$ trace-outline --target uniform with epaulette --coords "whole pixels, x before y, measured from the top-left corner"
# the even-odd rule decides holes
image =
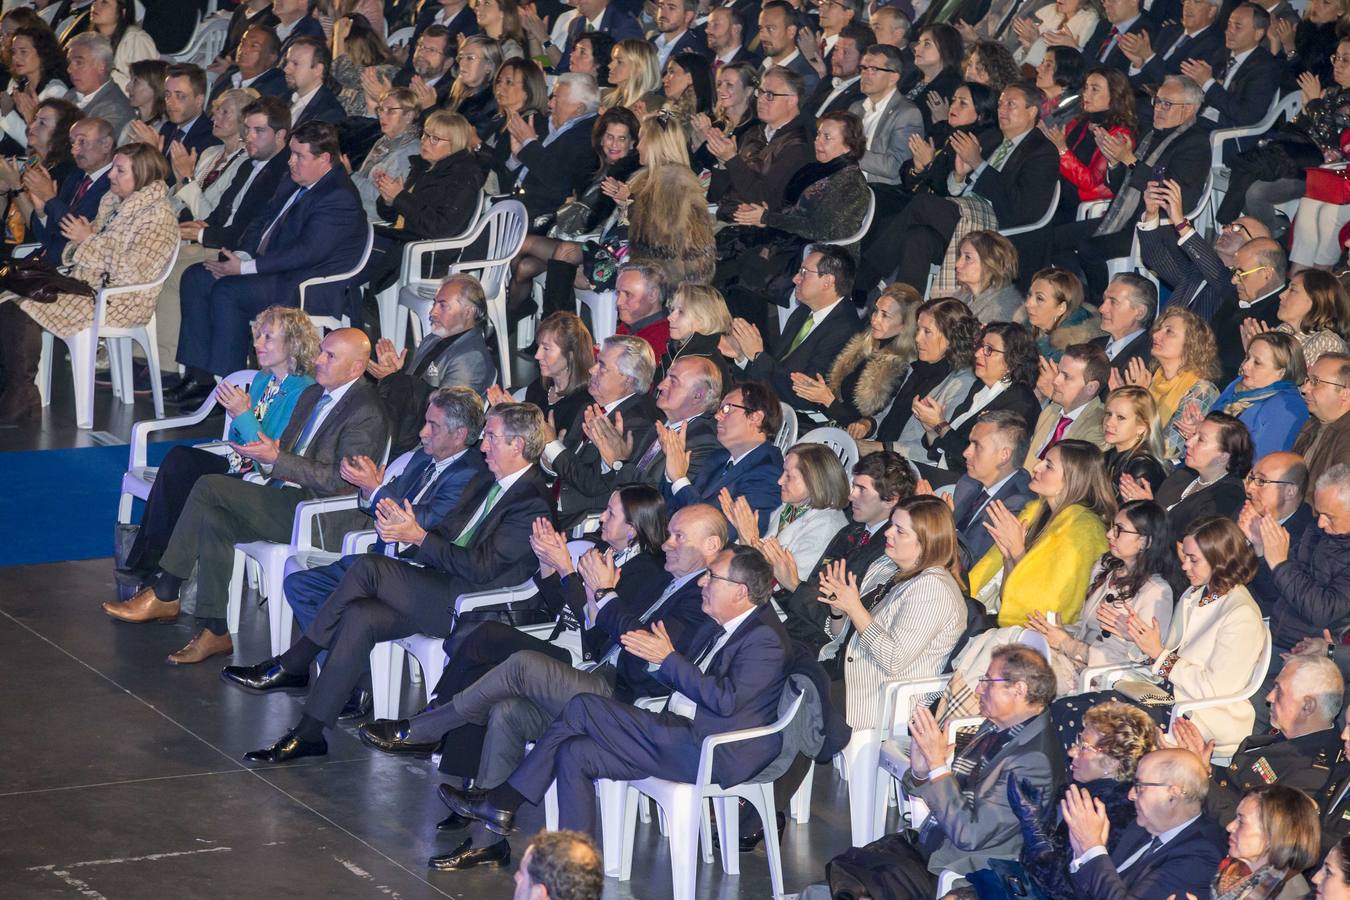
[[[1237,805],[1246,793],[1260,786],[1277,783],[1299,789],[1315,797],[1327,788],[1333,769],[1342,759],[1342,745],[1336,729],[1328,728],[1294,738],[1286,738],[1280,734],[1247,737],[1241,744],[1227,767],[1214,769],[1206,804],[1206,811],[1224,826],[1235,818]]]
[[[1350,832],[1350,763],[1343,751],[1335,759],[1330,776],[1323,788],[1315,792],[1310,792],[1321,812],[1321,822],[1322,858]]]

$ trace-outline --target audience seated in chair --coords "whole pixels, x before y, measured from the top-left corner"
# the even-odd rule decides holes
[[[1042,364],[1042,384],[1048,375],[1051,384],[1047,402],[1034,426],[1024,467],[1031,471],[1058,441],[1066,439],[1082,440],[1104,449],[1103,422],[1106,409],[1099,398],[1107,382],[1110,368],[1104,352],[1093,344],[1069,344],[1057,365],[1047,362]]]
[[[1138,359],[1146,367],[1151,361],[1151,336],[1149,332],[1158,306],[1158,290],[1152,281],[1132,272],[1116,274],[1104,289],[1098,310],[1101,328],[1105,333],[1090,341],[1103,349],[1120,382],[1124,384],[1133,360]]]
[[[1149,391],[1136,385],[1124,385],[1113,390],[1106,398],[1103,422],[1103,437],[1108,478],[1118,500],[1123,500],[1122,485],[1127,477],[1155,494],[1169,474],[1163,463],[1165,457],[1157,413],[1157,405]]]
[[[114,49],[108,39],[100,34],[84,33],[73,38],[67,52],[67,68],[72,90],[67,98],[78,106],[87,118],[101,118],[110,124],[112,136],[120,135],[134,115],[134,111],[123,89],[129,79],[124,73],[120,83],[113,76]]]
[[[1314,487],[1321,475],[1340,462],[1350,459],[1350,354],[1326,353],[1310,368],[1309,376],[1301,388],[1311,414],[1295,440],[1293,451],[1303,456],[1308,467],[1309,478],[1307,499],[1311,501]]]

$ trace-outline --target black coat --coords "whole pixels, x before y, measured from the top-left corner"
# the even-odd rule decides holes
[[[1039,219],[1044,215],[1055,185],[1059,179],[1059,154],[1055,147],[1038,128],[1033,128],[1009,155],[1001,170],[988,166],[971,187],[971,192],[990,201],[1002,229],[1029,224]]]
[[[1215,82],[1205,93],[1205,107],[1218,111],[1219,117],[1215,127],[1228,128],[1252,125],[1264,118],[1279,89],[1281,78],[1281,63],[1275,59],[1262,41],[1241,65],[1230,87],[1224,88],[1223,81],[1225,68],[1231,58],[1231,52],[1225,53],[1214,73]]]
[[[951,428],[944,434],[934,439],[924,437],[923,444],[928,450],[928,458],[934,464],[941,458],[940,453],[945,455],[946,469],[950,472],[959,475],[966,472],[966,463],[963,454],[969,442],[971,431],[978,420],[979,415],[971,415],[957,427]],[[1040,413],[1040,406],[1033,389],[1026,384],[1012,384],[983,407],[981,411],[1008,410],[1020,414],[1027,423],[1029,428],[1033,427]],[[952,412],[949,418],[955,419],[968,410],[975,396],[985,385],[977,379],[972,385],[965,399]]]
[[[377,201],[377,210],[384,219],[393,222],[402,217],[402,227],[390,230],[389,236],[405,240],[441,238],[459,235],[466,230],[477,207],[486,175],[480,159],[470,150],[461,150],[431,165],[419,156],[410,158],[410,170],[402,191],[387,203],[383,198]]]
[[[1192,470],[1182,467],[1172,473],[1155,493],[1154,500],[1168,512],[1168,521],[1174,535],[1183,535],[1191,523],[1200,518],[1214,515],[1235,518],[1246,498],[1242,479],[1232,474],[1227,474],[1207,487],[1197,489],[1183,499],[1182,492],[1198,477]]]
[[[1340,759],[1342,748],[1338,728],[1333,727],[1294,738],[1287,738],[1281,734],[1251,736],[1242,741],[1227,767],[1213,769],[1205,807],[1206,813],[1224,826],[1235,818],[1237,805],[1245,794],[1268,783],[1276,783],[1300,790],[1313,797],[1328,785],[1333,765]],[[1275,777],[1269,780],[1262,775],[1264,770]]]
[[[474,128],[480,139],[486,139],[491,130],[499,112],[495,96],[489,86],[465,98],[452,110],[464,116]]]
[[[206,218],[206,226],[200,237],[200,243],[206,247],[235,249],[249,225],[264,212],[282,181],[289,173],[288,162],[289,150],[282,150],[265,163],[262,171],[258,173],[240,202],[237,210],[233,210],[234,201],[249,173],[253,163],[246,160],[235,173],[234,182],[228,187],[215,208]],[[231,210],[235,213],[231,221]]]
[[[1145,364],[1151,363],[1151,353],[1152,335],[1149,328],[1145,327],[1140,335],[1125,346],[1110,362],[1123,378],[1127,371],[1131,360],[1138,358],[1143,360]],[[1093,339],[1089,342],[1105,350],[1112,340],[1111,335],[1103,335]]]
[[[532,223],[544,216],[550,220],[566,199],[584,189],[597,165],[596,154],[590,139],[595,116],[583,116],[546,146],[544,137],[523,145],[516,156],[527,170],[522,179],[518,171],[513,190],[525,205]]]

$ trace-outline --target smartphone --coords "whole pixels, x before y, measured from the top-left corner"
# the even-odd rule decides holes
[[[1167,179],[1168,173],[1166,165],[1156,165],[1153,169],[1150,178],[1150,180],[1161,183]]]

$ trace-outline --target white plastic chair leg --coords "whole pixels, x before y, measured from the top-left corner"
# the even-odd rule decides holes
[[[714,808],[722,861],[724,871],[730,875],[739,875],[739,865],[739,806],[736,796],[714,798],[712,802]],[[766,834],[772,830],[776,833],[776,828],[765,827]]]
[[[137,329],[138,337],[147,360],[148,370],[151,386],[153,402],[156,418],[164,418],[163,390],[157,337],[156,318],[152,315],[150,319],[144,327]],[[134,393],[134,378],[131,387]]]
[[[792,819],[799,824],[808,824],[811,816],[811,802],[816,764],[812,761],[801,784],[791,799],[790,803],[789,812]]]
[[[38,372],[36,381],[41,400],[41,405],[45,407],[50,404],[50,394],[54,349],[54,337],[51,333],[43,330]]]
[[[94,330],[90,328],[81,331],[65,339],[70,352],[75,396],[76,417],[77,427],[81,429],[93,429],[93,407],[95,383],[95,362],[97,342]]]
[[[698,832],[691,828],[694,816],[700,815],[700,804],[694,794],[694,790],[678,790],[670,805],[672,809],[665,810],[671,821],[669,838],[673,893],[674,900],[694,900],[698,850]]]
[[[294,625],[294,612],[284,596],[284,590],[281,584],[276,584],[275,593],[270,596],[267,602],[269,619],[270,643],[273,656],[279,656],[291,647],[291,638]],[[284,569],[282,575],[278,577],[278,581],[284,581]]]
[[[393,341],[398,325],[399,313],[398,294],[400,289],[397,283],[378,292],[376,296],[380,330],[380,336],[391,340],[401,349],[402,341]]]
[[[370,653],[370,667],[373,696],[373,714],[376,719],[397,718],[401,690],[405,650],[393,641],[377,643]]]
[[[544,803],[546,830],[551,831],[557,831],[559,827],[559,812],[556,780],[549,787],[545,794]]]
[[[623,867],[623,831],[628,790],[627,782],[616,781],[608,779],[598,779],[596,784],[600,807],[601,843],[606,877],[618,877]],[[556,830],[556,821],[549,825],[550,830]],[[556,792],[552,799],[556,807]],[[546,805],[549,799],[546,795]]]
[[[226,617],[229,632],[233,635],[237,635],[239,631],[240,615],[241,611],[245,571],[245,554],[236,548],[233,552],[233,560],[228,590]]]

